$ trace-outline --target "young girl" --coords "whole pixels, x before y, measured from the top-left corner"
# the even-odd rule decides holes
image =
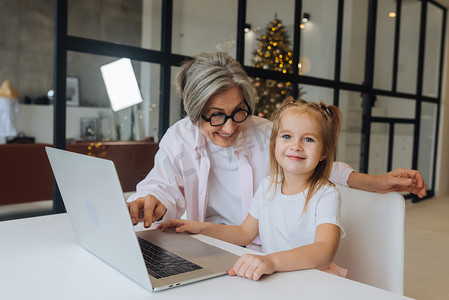
[[[275,272],[315,268],[339,275],[345,276],[347,271],[331,263],[337,250],[339,241],[345,234],[340,223],[340,196],[333,184],[328,181],[336,150],[338,134],[340,130],[341,114],[336,106],[311,103],[301,100],[286,99],[274,114],[270,145],[270,175],[260,185],[254,197],[247,217],[241,226],[223,225],[185,220],[172,220],[158,226],[163,230],[173,227],[179,232],[202,233],[238,245],[247,245],[259,235],[261,240],[263,252],[268,255],[244,254],[227,273],[257,280],[263,275]]]

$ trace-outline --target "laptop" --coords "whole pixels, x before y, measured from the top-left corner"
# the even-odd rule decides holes
[[[79,245],[145,288],[151,291],[162,290],[226,274],[228,269],[233,266],[238,256],[193,238],[190,234],[177,233],[173,231],[149,230],[135,232],[126,204],[116,170],[112,161],[48,147],[45,148],[55,177]]]

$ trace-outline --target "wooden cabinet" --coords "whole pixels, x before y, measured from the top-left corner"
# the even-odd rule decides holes
[[[67,145],[67,150],[74,152],[111,160],[114,162],[114,163],[124,192],[135,191],[137,183],[141,181],[147,175],[154,165],[154,157],[158,149],[158,144],[153,142],[133,141],[135,142],[79,142]]]
[[[45,144],[8,144],[4,145],[0,145],[0,205],[24,203],[52,199],[52,185],[53,178],[51,168],[45,152],[45,146],[52,146]],[[111,160],[114,162],[124,192],[134,191],[137,183],[145,177],[152,168],[154,164],[154,157],[158,149],[158,144],[153,142],[128,141],[130,142],[78,142],[67,145],[67,150],[74,152]]]

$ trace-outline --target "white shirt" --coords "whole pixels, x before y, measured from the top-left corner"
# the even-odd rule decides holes
[[[214,144],[208,139],[206,149],[211,162],[209,174],[207,198],[208,202],[205,221],[220,224],[234,225],[242,223],[245,217],[242,212],[242,205],[240,181],[239,166],[239,162],[234,152],[234,147],[221,147]]]
[[[159,149],[154,159],[154,167],[146,177],[138,184],[136,193],[130,196],[127,201],[130,202],[151,194],[161,201],[167,209],[163,221],[181,217],[186,210],[187,219],[193,220],[204,221],[207,216],[209,186],[208,182],[211,169],[211,159],[206,151],[207,139],[202,133],[199,127],[194,125],[188,118],[184,118],[173,125],[169,128],[159,143]],[[270,121],[252,115],[246,122],[233,147],[235,155],[238,161],[238,170],[232,176],[239,178],[240,196],[240,210],[242,215],[246,216],[255,191],[262,179],[268,175],[269,169],[269,141],[272,125]],[[345,183],[350,173],[343,172],[339,174]],[[217,178],[222,176],[221,170],[217,168],[214,171]],[[222,194],[216,199],[226,199],[227,194]]]
[[[340,227],[341,231],[340,238],[344,237],[345,233],[341,224],[340,215],[341,198],[336,188],[329,185],[324,187],[316,192],[310,200],[307,209],[303,215],[303,210],[305,202],[305,196],[308,190],[295,195],[285,195],[281,193],[281,186],[279,185],[273,196],[274,184],[268,192],[266,191],[269,186],[269,179],[268,177],[262,181],[256,193],[251,205],[249,213],[258,220],[259,234],[263,253],[273,253],[292,249],[313,243],[315,236],[317,226],[324,223],[334,224]]]
[[[14,126],[15,116],[18,112],[19,108],[17,99],[12,99],[8,98],[0,97],[0,137],[4,137],[15,136],[17,132]]]

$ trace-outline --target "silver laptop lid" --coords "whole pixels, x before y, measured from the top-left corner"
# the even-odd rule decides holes
[[[128,211],[115,167],[112,161],[88,156],[48,147],[45,148],[55,177],[79,244],[86,249],[147,289],[152,290],[151,283],[141,253]]]

